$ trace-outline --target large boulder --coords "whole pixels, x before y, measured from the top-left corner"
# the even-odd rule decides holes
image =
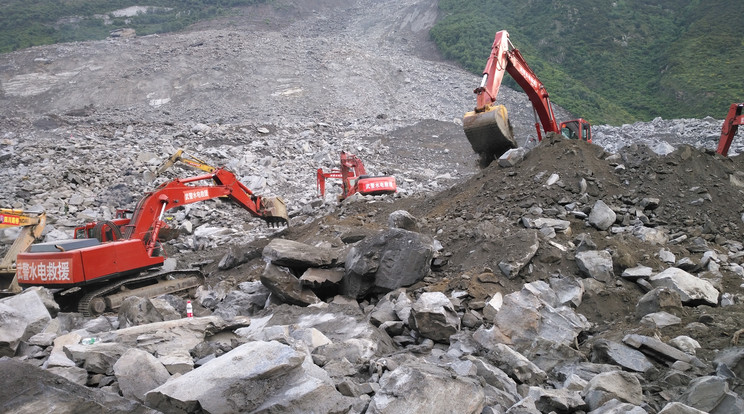
[[[715,306],[718,304],[719,296],[719,291],[709,282],[693,275],[679,268],[671,267],[651,277],[649,280],[652,286],[670,288],[678,293],[683,304],[693,306],[699,304],[705,304]]]
[[[101,413],[116,414],[120,413],[145,414],[156,414],[157,412],[137,402],[109,392],[76,384],[60,376],[26,363],[11,359],[0,359],[0,390],[0,411],[8,413]]]
[[[369,405],[367,412],[371,414],[393,414],[404,413],[415,414],[448,413],[476,414],[483,411],[485,398],[484,391],[477,379],[455,375],[444,368],[424,363],[411,362],[400,366],[393,370],[384,374],[380,380],[380,390],[376,392]]]
[[[242,345],[198,368],[166,383],[146,394],[145,401],[148,406],[164,412],[208,412],[213,414],[243,412],[346,412],[352,405],[354,400],[339,394],[327,373],[313,363],[309,352],[273,341],[256,341]]]
[[[372,293],[386,293],[398,288],[412,285],[430,274],[430,265],[435,252],[433,241],[430,237],[403,229],[394,228],[364,239],[352,247],[347,255],[345,263],[345,276],[342,282],[342,294],[360,299]]]
[[[457,314],[451,301],[441,292],[427,292],[422,294],[416,302],[414,302],[409,318],[409,324],[420,333],[422,337],[428,338],[438,342],[449,343],[449,337],[459,331],[460,327],[460,319]]]

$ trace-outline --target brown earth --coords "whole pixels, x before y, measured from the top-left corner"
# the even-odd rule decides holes
[[[600,249],[608,249],[612,254],[616,277],[626,268],[644,265],[658,272],[669,266],[660,261],[658,253],[663,248],[670,250],[679,259],[687,256],[697,263],[705,251],[728,252],[729,243],[744,240],[744,225],[741,220],[743,189],[733,184],[729,177],[741,174],[744,160],[741,156],[725,158],[711,152],[686,146],[665,157],[657,156],[644,147],[632,147],[615,157],[595,145],[555,138],[545,140],[528,154],[522,164],[506,169],[493,164],[486,169],[440,193],[373,203],[354,203],[342,206],[334,213],[310,224],[287,229],[279,236],[311,244],[326,243],[340,248],[345,235],[374,232],[386,228],[388,215],[395,210],[407,210],[419,219],[422,233],[435,237],[444,247],[438,259],[441,263],[429,279],[410,288],[410,292],[467,290],[471,301],[485,300],[497,290],[505,294],[519,290],[525,282],[548,279],[555,275],[583,277],[574,258],[574,247],[580,242],[579,235],[585,235]],[[711,360],[717,350],[730,346],[733,333],[743,326],[744,308],[741,303],[725,307],[686,307],[672,311],[683,320],[681,324],[658,331],[641,326],[635,314],[636,304],[645,291],[640,285],[618,277],[616,284],[594,291],[588,289],[578,310],[596,326],[583,337],[582,350],[588,351],[593,340],[600,338],[619,340],[628,333],[656,334],[667,340],[682,334],[692,336],[701,343],[700,358]],[[643,241],[632,235],[599,231],[565,211],[562,205],[576,203],[576,209],[587,213],[596,200],[602,200],[615,209],[619,216],[630,215],[643,197],[654,197],[660,200],[659,207],[649,214],[649,226],[665,228],[671,236],[686,234],[688,239],[662,246]],[[522,217],[539,217],[529,212],[536,207],[542,208],[542,217],[559,217],[570,222],[570,231],[556,234],[554,239],[541,238],[538,253],[515,279],[502,277],[497,264],[506,252],[524,251],[527,246],[514,236],[524,227],[519,223]],[[722,278],[705,271],[700,274],[724,292],[741,299],[744,295],[741,276],[722,270]],[[237,268],[213,273],[220,280],[229,277],[238,280],[258,278],[263,267],[262,259],[258,258]],[[587,198],[579,203],[581,178],[587,181]],[[543,184],[554,173],[561,177],[557,184],[547,187]],[[696,201],[706,194],[711,198],[698,205]],[[687,325],[692,322],[702,322],[694,331]],[[257,254],[265,241],[253,244]]]

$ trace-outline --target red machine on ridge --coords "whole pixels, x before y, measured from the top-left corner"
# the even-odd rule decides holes
[[[735,103],[730,106],[729,111],[725,120],[724,121],[718,147],[716,152],[726,157],[734,137],[736,134],[739,126],[744,125],[744,103]]]
[[[270,226],[288,224],[285,202],[279,198],[265,198],[255,195],[230,172],[223,169],[216,169],[213,173],[164,183],[141,199],[133,212],[131,219],[121,217],[113,221],[104,221],[77,228],[74,239],[34,244],[25,252],[17,255],[17,275],[19,284],[24,287],[39,286],[69,290],[78,303],[78,310],[87,315],[97,314],[116,307],[117,303],[127,296],[134,295],[132,291],[123,293],[115,300],[106,296],[133,281],[139,285],[150,284],[160,275],[140,275],[143,271],[164,265],[165,256],[157,236],[166,225],[163,216],[166,211],[184,205],[224,196],[228,197],[255,216],[268,222]],[[150,292],[154,294],[183,290],[183,286],[166,286],[161,289],[149,287]],[[203,180],[212,180],[214,185],[189,185]],[[82,238],[91,235],[96,238]]]
[[[561,133],[567,138],[591,142],[591,128],[589,123],[582,118],[564,122],[559,125],[556,121],[547,90],[527,64],[518,49],[513,48],[507,31],[498,31],[495,36],[491,54],[484,70],[480,86],[473,91],[477,96],[477,105],[474,111],[466,113],[463,119],[464,131],[474,151],[481,155],[482,161],[486,165],[509,149],[517,147],[509,121],[506,109],[503,105],[494,105],[505,72],[509,73],[529,97],[533,107],[538,140],[542,140],[540,124],[545,132]]]
[[[342,179],[343,191],[338,200],[342,200],[358,192],[363,195],[371,195],[392,194],[397,191],[397,186],[395,177],[391,176],[368,176],[362,162],[357,156],[342,151],[340,155],[341,161],[341,168],[334,168],[329,172],[324,172],[321,167],[317,171],[317,186],[321,197],[325,196],[325,180],[328,178]]]

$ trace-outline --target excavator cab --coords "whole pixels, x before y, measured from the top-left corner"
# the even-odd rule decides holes
[[[561,134],[568,139],[572,139],[586,141],[592,143],[591,129],[591,125],[585,120],[579,117],[579,119],[562,122],[560,125]]]

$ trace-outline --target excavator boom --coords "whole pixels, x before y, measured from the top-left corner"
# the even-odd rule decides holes
[[[0,228],[17,227],[21,229],[15,240],[0,262],[0,292],[3,294],[12,294],[19,293],[21,289],[17,282],[16,273],[16,262],[18,254],[25,250],[36,240],[40,238],[46,223],[46,213],[42,212],[26,212],[22,210],[12,209],[0,209]]]
[[[735,103],[730,106],[729,111],[725,120],[724,121],[718,147],[716,152],[724,156],[727,156],[733,139],[737,132],[739,126],[744,125],[744,103]]]
[[[473,91],[477,97],[477,104],[474,110],[466,113],[463,119],[464,131],[474,151],[481,156],[481,165],[485,166],[508,150],[517,146],[506,108],[495,103],[504,74],[507,73],[515,80],[528,96],[532,104],[536,120],[535,125],[538,141],[546,133],[560,133],[566,126],[566,133],[572,130],[577,131],[576,139],[591,141],[588,122],[582,119],[564,122],[559,126],[556,120],[548,92],[543,84],[529,66],[520,52],[510,43],[508,31],[498,31],[495,36],[491,53],[484,70],[480,86]]]

